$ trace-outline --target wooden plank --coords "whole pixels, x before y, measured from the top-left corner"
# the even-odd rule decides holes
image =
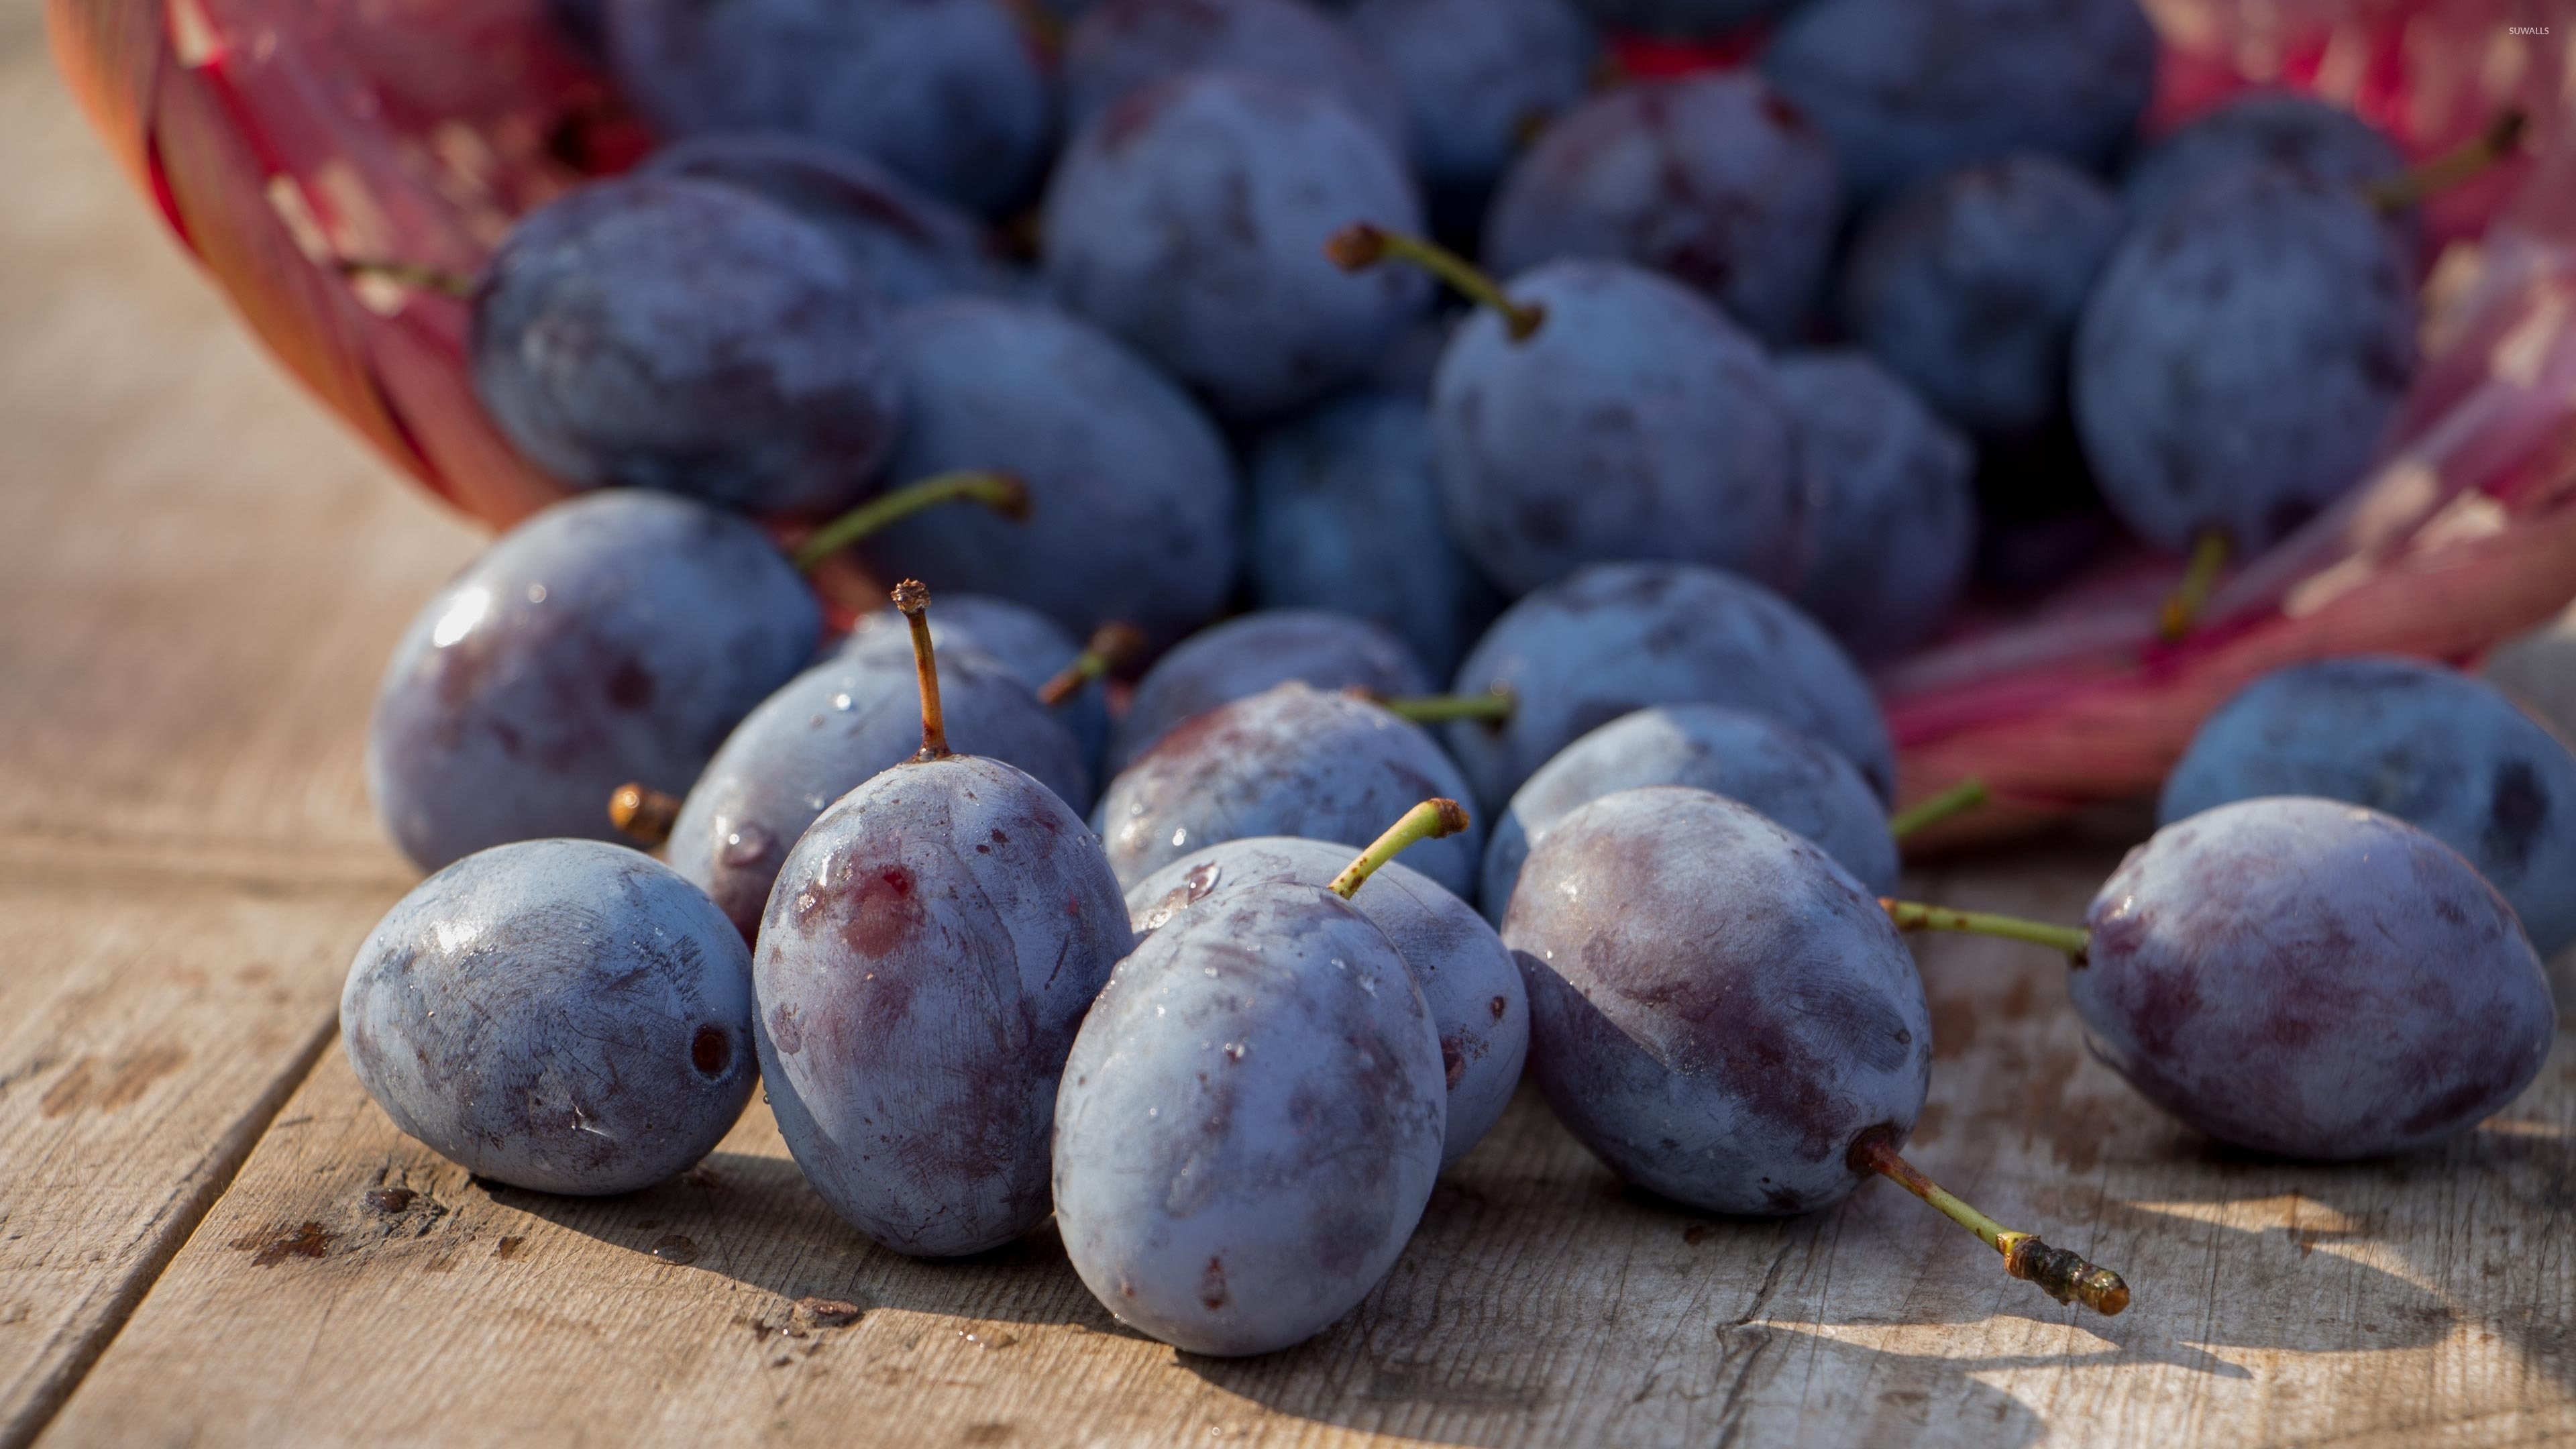
[[[2388,1164],[2332,1169],[2273,1164],[2215,1150],[2147,1111],[2084,1053],[2054,963],[2027,947],[1954,939],[1926,943],[1941,1051],[1919,1162],[1994,1212],[2127,1271],[2138,1302],[2118,1321],[2076,1316],[2001,1276],[1992,1255],[1885,1184],[1832,1213],[1785,1222],[1710,1220],[1618,1187],[1528,1096],[1443,1184],[1426,1223],[1386,1285],[1346,1320],[1303,1349],[1243,1363],[1192,1358],[1119,1330],[1084,1292],[1047,1233],[971,1263],[914,1263],[876,1249],[833,1221],[797,1176],[760,1107],[691,1178],[621,1200],[574,1200],[486,1187],[397,1134],[332,1051],[53,1428],[48,1444],[297,1442],[460,1443],[1339,1443],[1372,1433],[1431,1443],[2097,1443],[2514,1442],[2576,1433],[2576,1190],[2576,1038],[2564,1034],[2543,1083],[2502,1120],[2448,1148]],[[1972,905],[2069,913],[2111,863],[2100,852],[1982,864],[1931,886]],[[811,1297],[860,1305],[856,1323],[825,1327],[796,1306]]]
[[[36,6],[0,6],[0,166],[12,195],[0,213],[0,665],[0,1009],[0,1445],[21,1442],[43,1424],[223,1187],[327,1040],[349,952],[410,872],[378,839],[359,780],[358,753],[377,664],[413,608],[472,546],[473,533],[402,489],[263,359],[89,137],[48,68]]]

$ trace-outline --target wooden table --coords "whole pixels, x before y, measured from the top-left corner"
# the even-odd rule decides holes
[[[363,722],[380,661],[415,605],[474,548],[474,534],[405,490],[265,364],[115,176],[50,77],[31,0],[0,7],[0,591],[0,1269],[0,1443],[1318,1443],[1378,1436],[1435,1443],[2510,1443],[2576,1437],[2576,1031],[2510,1113],[2443,1150],[2355,1169],[2287,1167],[2218,1151],[2150,1113],[2084,1054],[2053,963],[2039,951],[1950,939],[1925,946],[1940,1063],[1915,1150],[1920,1164],[2001,1216],[2126,1270],[2137,1305],[2117,1321],[2079,1316],[2000,1276],[1995,1258],[1889,1186],[1804,1220],[1713,1221],[1621,1188],[1527,1098],[1441,1186],[1412,1248],[1368,1303],[1306,1348],[1245,1363],[1192,1358],[1120,1330],[1083,1290],[1048,1234],[969,1263],[915,1264],[870,1246],[820,1207],[758,1106],[703,1167],[653,1192],[607,1201],[553,1198],[479,1184],[396,1132],[358,1089],[334,1040],[338,987],[353,947],[410,876],[372,824],[358,774]],[[1923,875],[1918,888],[1976,905],[2072,913],[2113,859],[2104,846],[2064,845]]]

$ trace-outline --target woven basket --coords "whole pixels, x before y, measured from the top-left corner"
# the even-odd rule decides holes
[[[1989,781],[1999,805],[1949,826],[1951,837],[2013,833],[2094,805],[2150,794],[2205,713],[2251,677],[2295,660],[2372,649],[2463,662],[2576,598],[2576,128],[2563,123],[2570,25],[2550,26],[2549,0],[2149,0],[2168,45],[2154,124],[2168,127],[2253,81],[2309,88],[2351,105],[2420,155],[2465,139],[2511,103],[2533,114],[2533,154],[2436,201],[2427,222],[2435,243],[2455,242],[2431,275],[2430,353],[2388,455],[2356,494],[2221,586],[2204,629],[2179,647],[2154,642],[2154,607],[2178,574],[2169,559],[2118,559],[2014,618],[1972,622],[1882,676],[1909,799],[1974,774]],[[563,493],[512,453],[475,404],[461,362],[466,314],[454,301],[347,282],[327,264],[335,256],[388,257],[470,274],[516,214],[645,144],[597,73],[545,23],[544,0],[46,0],[57,59],[123,166],[273,352],[342,416],[429,490],[499,528]],[[1632,46],[1632,70],[1669,70],[1713,57]]]

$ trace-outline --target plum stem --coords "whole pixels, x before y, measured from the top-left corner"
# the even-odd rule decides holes
[[[1516,707],[1516,697],[1507,689],[1498,687],[1483,693],[1392,697],[1357,687],[1347,691],[1411,722],[1423,725],[1456,721],[1480,721],[1498,724],[1510,721]]]
[[[2518,108],[2506,108],[2479,135],[2446,152],[2397,173],[2365,183],[2360,191],[2365,201],[2385,213],[2396,213],[2479,175],[2520,150],[2528,124],[2527,114]]]
[[[1025,521],[1031,508],[1027,486],[1015,475],[996,471],[964,470],[941,473],[895,488],[825,523],[796,548],[792,559],[799,569],[810,572],[839,551],[899,521],[936,506],[959,501],[977,502],[1014,521]]]
[[[682,803],[680,797],[637,783],[627,783],[613,792],[608,805],[609,818],[616,829],[647,849],[667,843]]]
[[[1992,798],[1982,779],[1971,776],[1946,790],[1925,799],[1891,817],[1888,823],[1889,835],[1900,840],[1938,823],[1985,805]]]
[[[1951,931],[1995,936],[2047,946],[2063,951],[2081,965],[2089,949],[2089,931],[2084,928],[2059,926],[1993,913],[1961,910],[1884,897],[1879,902],[1898,929]]]
[[[340,274],[351,279],[375,278],[461,300],[471,298],[476,289],[476,280],[464,275],[396,260],[343,258],[334,263]]]
[[[1325,252],[1343,271],[1362,271],[1390,259],[1417,265],[1473,302],[1489,307],[1501,316],[1512,341],[1523,341],[1535,333],[1545,320],[1547,310],[1540,304],[1514,302],[1492,277],[1456,253],[1428,239],[1362,222],[1347,226],[1327,240]]]
[[[2202,531],[2195,541],[2185,576],[2160,607],[2159,635],[2167,644],[2181,642],[2199,621],[2218,578],[2233,552],[2230,540],[2224,532],[2213,528]]]
[[[1421,840],[1442,838],[1468,830],[1472,822],[1470,814],[1456,799],[1432,798],[1412,808],[1336,876],[1327,888],[1347,900],[1379,869],[1411,845]]]
[[[1132,625],[1115,621],[1103,624],[1094,631],[1083,650],[1038,689],[1037,698],[1051,709],[1068,701],[1088,683],[1119,668],[1141,653],[1147,644],[1143,633]]]
[[[913,759],[917,762],[929,762],[947,758],[952,754],[945,733],[939,679],[927,613],[930,597],[926,584],[907,578],[890,591],[893,604],[908,620],[918,676],[922,722],[922,747]]]
[[[1886,1176],[1973,1233],[2003,1256],[2008,1275],[2033,1282],[2060,1303],[2078,1302],[2106,1316],[2116,1316],[2128,1306],[2131,1292],[2119,1274],[2092,1264],[2071,1251],[2053,1248],[2035,1235],[2011,1230],[1944,1190],[1902,1158],[1888,1132],[1882,1128],[1865,1133],[1852,1147],[1849,1160],[1854,1168]]]

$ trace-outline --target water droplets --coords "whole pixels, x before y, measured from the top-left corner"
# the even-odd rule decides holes
[[[731,868],[748,868],[768,859],[776,845],[775,837],[759,825],[747,823],[727,834],[718,855],[719,863]]]
[[[835,711],[846,712],[852,709],[854,703],[853,696],[847,692],[839,692],[832,696],[830,703]]]
[[[1188,830],[1184,827],[1176,829],[1172,834],[1170,843],[1174,849],[1184,848],[1188,840]]]
[[[699,1256],[699,1249],[694,1240],[684,1235],[674,1233],[665,1235],[652,1242],[649,1251],[654,1257],[664,1262],[676,1265],[684,1265],[695,1262]]]

